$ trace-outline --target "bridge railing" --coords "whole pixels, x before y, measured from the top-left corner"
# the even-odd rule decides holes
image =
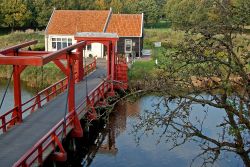
[[[75,114],[77,114],[77,116],[88,113],[89,109],[89,107],[86,100],[89,98],[90,99],[95,103],[102,98],[103,95],[109,90],[110,86],[109,82],[105,81],[104,81],[98,85],[94,90],[89,93],[87,99],[84,99],[75,109],[75,110],[67,114],[65,118],[64,118],[56,125],[41,139],[25,154],[13,165],[13,167],[17,167],[30,166],[35,163],[42,164],[42,163],[46,157],[45,153],[49,151],[48,150],[49,148],[52,152],[56,150],[56,146],[58,146],[58,141],[68,133],[72,130],[73,126],[73,123]]]
[[[87,65],[86,66],[84,69],[84,76],[88,75],[90,73],[95,70],[96,66],[96,58],[93,59],[95,60],[91,63]]]
[[[22,109],[22,118],[23,118],[28,115],[35,111],[37,109],[41,107],[45,104],[50,101],[58,95],[66,90],[68,85],[68,78],[66,77],[64,78],[52,85],[39,92],[39,93],[30,99],[25,102],[21,105]],[[18,118],[18,116],[13,116],[13,112],[14,114],[17,110],[17,107],[15,107],[12,109],[0,116],[0,122],[1,120],[0,127],[0,134],[3,133],[4,133],[15,123]],[[96,58],[92,63],[88,64],[84,70],[84,76],[88,75],[88,74],[96,69]]]
[[[89,93],[88,98],[91,103],[91,104],[95,104],[96,102],[100,100],[100,98],[104,98],[104,94],[109,90],[110,86],[110,85],[107,80],[105,81],[104,81],[98,85],[96,89],[93,90]]]
[[[17,111],[17,107],[14,107],[14,108],[10,110],[2,115],[1,114],[0,120],[1,118],[1,122],[0,131],[1,129],[4,134],[6,132],[8,127],[7,127],[11,122],[15,121],[18,117],[17,115],[12,117],[12,114]]]
[[[59,94],[63,92],[67,89],[68,81],[67,77],[66,77],[52,85],[41,91],[36,95],[24,103],[23,102],[22,107],[24,107],[28,105],[29,103],[33,102],[33,104],[29,106],[22,110],[22,113],[24,113],[28,111],[32,112],[36,111],[35,110],[37,106],[37,109],[44,105],[45,103],[50,101],[51,100]]]
[[[48,149],[53,149],[51,150],[55,151],[57,144],[58,141],[61,135],[66,135],[66,132],[67,128],[71,127],[72,130],[72,128],[73,120],[75,112],[71,112],[55,126],[41,139],[25,154],[13,165],[13,167],[17,167],[30,166],[35,163],[37,163],[42,164],[45,151]]]

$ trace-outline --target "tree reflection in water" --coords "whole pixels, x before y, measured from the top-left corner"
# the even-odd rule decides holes
[[[214,150],[204,151],[210,147],[216,146],[192,134],[195,129],[190,129],[191,125],[202,131],[203,134],[216,139],[220,139],[234,141],[230,134],[226,134],[226,128],[216,126],[224,121],[225,115],[224,110],[195,103],[191,103],[186,99],[174,99],[166,101],[165,97],[148,96],[143,98],[132,104],[127,102],[119,103],[115,108],[114,112],[109,115],[106,120],[92,122],[88,130],[86,130],[83,138],[75,140],[76,150],[73,151],[69,149],[71,144],[69,142],[67,151],[68,155],[68,162],[58,163],[57,166],[94,166],[98,167],[105,166],[134,166],[138,167],[149,166],[171,166],[186,167],[191,163],[192,166],[201,166],[204,160],[207,162],[212,161],[214,157],[210,152]],[[229,167],[240,166],[244,166],[239,157],[235,158],[232,154],[226,154],[224,147],[220,150],[216,150],[220,152],[219,160],[214,163],[213,166]],[[192,160],[197,154],[202,153],[192,164]],[[203,96],[203,98],[209,98],[209,96]],[[45,164],[46,167],[51,165]],[[207,164],[205,166],[211,166]]]
[[[165,142],[171,145],[170,150],[173,150],[188,143],[194,143],[201,148],[200,149],[196,156],[194,156],[191,162],[191,166],[208,166],[215,164],[216,160],[220,160],[222,159],[227,160],[228,156],[227,152],[233,152],[237,159],[244,158],[247,154],[249,159],[249,154],[250,146],[249,148],[250,140],[249,129],[242,127],[240,132],[244,146],[238,147],[237,142],[234,137],[235,133],[230,126],[232,126],[228,120],[227,114],[224,109],[212,107],[208,105],[198,103],[186,98],[157,97],[150,100],[151,102],[151,106],[145,109],[143,114],[140,115],[139,122],[133,126],[133,133],[136,141],[139,145],[142,140],[150,135],[158,136],[156,143]],[[197,99],[199,98],[203,100],[212,100],[210,96],[202,95],[194,97]],[[250,165],[245,163],[246,167]],[[190,153],[194,151],[191,149]]]

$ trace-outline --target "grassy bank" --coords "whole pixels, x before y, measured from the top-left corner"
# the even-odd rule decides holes
[[[174,30],[170,28],[161,28],[157,29],[145,29],[144,47],[145,48],[155,49],[153,43],[156,42],[160,42],[162,43],[162,47],[173,47],[179,44],[184,38],[185,32],[181,31]]]
[[[137,61],[133,64],[132,65],[128,72],[129,80],[141,80],[145,78],[145,76],[149,77],[152,73],[155,67],[155,64],[153,60],[149,60],[151,61]]]
[[[2,49],[11,46],[21,43],[26,42],[24,41],[38,40],[38,44],[34,45],[31,46],[31,49],[34,50],[45,50],[44,37],[44,31],[38,31],[29,30],[25,31],[18,31],[10,33],[0,33],[0,49]]]
[[[50,63],[42,67],[35,67],[31,66],[26,68],[22,73],[21,76],[21,80],[27,84],[27,86],[35,88],[44,88],[58,81],[64,77],[64,75],[54,64]],[[0,71],[0,78],[9,78],[11,74],[12,70],[12,67],[10,66],[1,66]]]

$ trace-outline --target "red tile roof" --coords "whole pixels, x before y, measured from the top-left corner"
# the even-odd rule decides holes
[[[109,16],[110,11],[106,10],[55,10],[48,25],[47,30],[47,34],[73,35],[79,32],[103,32],[106,23]],[[108,23],[106,31],[112,33],[117,33],[121,37],[128,37],[130,36],[137,37],[141,36],[143,14],[112,14]]]
[[[77,32],[103,32],[104,27],[109,14],[109,10],[55,10],[52,16],[48,26],[47,29],[47,34],[59,34],[72,35],[76,33]]]
[[[106,31],[107,32],[117,33],[119,37],[130,37],[128,36],[138,37],[142,35],[141,33],[142,29],[142,21],[143,17],[142,14],[112,14],[111,18]]]

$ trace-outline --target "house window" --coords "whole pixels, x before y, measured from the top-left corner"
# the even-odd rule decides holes
[[[68,38],[68,46],[71,46],[72,44],[72,39],[70,38]]]
[[[125,39],[125,53],[132,53],[132,40],[130,39]]]
[[[61,49],[69,46],[72,45],[72,39],[70,38],[52,38],[52,49],[59,50]]]
[[[92,47],[91,43],[90,45],[87,45],[87,50],[90,51],[91,51]]]

